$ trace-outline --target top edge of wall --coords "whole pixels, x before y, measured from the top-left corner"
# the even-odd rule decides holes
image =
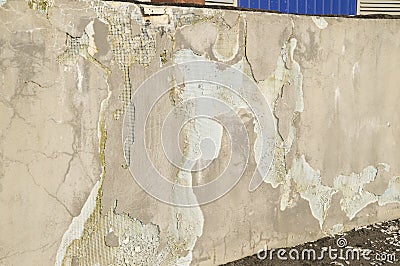
[[[134,0],[120,0],[116,1],[112,0],[101,0],[107,2],[113,2],[132,3],[140,5],[153,6],[163,6],[182,7],[201,8],[216,9],[220,9],[238,11],[254,12],[259,13],[268,13],[284,15],[305,16],[331,17],[335,18],[335,17],[339,18],[356,19],[400,19],[400,15],[376,14],[354,15],[324,15],[302,14],[284,13],[272,10],[254,9],[223,5],[199,5],[193,4],[171,3],[156,3],[146,2]]]

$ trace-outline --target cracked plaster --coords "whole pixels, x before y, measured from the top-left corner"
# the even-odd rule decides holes
[[[89,1],[9,1],[0,4],[0,58],[1,76],[0,121],[1,129],[0,200],[5,203],[1,210],[3,224],[1,234],[9,236],[0,242],[0,263],[7,265],[27,264],[44,265],[121,265],[136,262],[140,265],[215,265],[253,254],[267,243],[271,248],[294,245],[370,223],[399,217],[399,153],[396,149],[400,122],[396,115],[399,78],[397,71],[399,22],[395,20],[370,20],[343,18],[322,18],[239,11],[143,5]],[[253,192],[247,192],[252,171],[259,161],[257,147],[257,128],[249,117],[245,122],[254,154],[243,177],[234,189],[216,202],[199,207],[181,208],[166,205],[150,197],[135,183],[126,168],[121,141],[122,120],[129,98],[142,81],[161,68],[174,62],[198,57],[225,62],[242,71],[257,82],[273,112],[278,136],[271,171],[259,164],[265,183]],[[202,177],[212,179],[214,172],[222,167],[228,155],[227,142],[222,133],[217,163]],[[170,96],[176,106],[189,88],[177,88]],[[174,176],[176,172],[160,159],[159,167]],[[168,112],[167,108],[158,106],[155,113],[162,115]],[[185,176],[183,182],[192,183],[191,176]],[[233,101],[232,106],[240,106],[241,102]],[[189,144],[195,144],[195,138],[189,138]],[[371,184],[381,188],[372,191]],[[213,126],[199,123],[201,127]]]

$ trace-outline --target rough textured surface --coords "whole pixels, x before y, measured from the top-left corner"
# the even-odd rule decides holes
[[[400,234],[399,229],[400,221],[397,219],[358,228],[334,237],[326,237],[314,242],[307,243],[290,248],[284,248],[287,253],[294,249],[300,251],[310,249],[315,250],[318,257],[324,249],[326,250],[330,247],[339,250],[338,245],[338,241],[345,239],[347,245],[342,249],[345,251],[354,248],[364,252],[368,252],[369,255],[364,258],[361,255],[359,260],[355,260],[356,256],[353,257],[350,255],[346,257],[346,255],[340,256],[340,252],[337,253],[338,256],[332,256],[333,260],[328,256],[322,259],[304,261],[296,260],[282,260],[273,254],[271,261],[267,255],[267,259],[261,259],[256,256],[250,256],[224,265],[229,266],[233,266],[274,265],[280,265],[284,266],[288,265],[299,266],[322,265],[397,265],[399,262],[398,252],[400,251]]]
[[[271,248],[292,246],[353,229],[360,226],[399,217],[400,187],[400,152],[397,146],[400,135],[399,97],[400,20],[344,18],[321,18],[216,9],[153,6],[111,2],[54,0],[18,1],[7,0],[0,4],[0,184],[1,218],[0,265],[189,265],[216,265],[251,255],[267,244]],[[259,145],[260,130],[248,110],[241,110],[241,103],[231,98],[232,106],[239,114],[248,132],[251,154],[243,177],[228,194],[209,204],[188,208],[169,205],[152,198],[135,182],[127,168],[140,166],[141,160],[127,160],[127,148],[121,140],[124,114],[131,112],[129,101],[141,83],[161,69],[176,63],[201,59],[219,61],[240,70],[255,81],[272,111],[276,128],[276,140],[271,170],[262,163],[262,152]],[[148,146],[159,170],[173,180],[190,186],[214,179],[230,159],[229,138],[217,125],[199,122],[182,133],[187,155],[193,155],[198,147],[197,136],[208,134],[220,144],[210,168],[195,174],[178,171],[164,156],[159,135],[163,119],[173,107],[184,112],[182,102],[200,92],[188,84],[175,84],[171,76],[171,93],[160,99],[148,121]],[[253,170],[258,166],[265,182],[253,192],[248,190]],[[212,97],[228,98],[218,87]],[[196,194],[170,195],[196,200]]]

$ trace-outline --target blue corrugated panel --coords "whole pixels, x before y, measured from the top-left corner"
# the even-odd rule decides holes
[[[307,0],[306,3],[306,14],[316,14],[316,4],[317,0]]]
[[[335,14],[339,14],[340,10],[339,3],[339,1],[332,1],[332,13]]]
[[[306,1],[304,0],[298,0],[297,3],[297,13],[300,14],[305,14],[306,12]]]
[[[288,13],[298,13],[297,1],[296,0],[292,0],[290,1],[289,2],[289,8]]]
[[[260,8],[258,0],[250,0],[250,8],[257,9],[259,9]]]
[[[332,14],[332,1],[330,0],[323,0],[323,14]]]
[[[283,13],[288,13],[288,0],[280,0],[279,3],[279,11]]]
[[[307,14],[321,15],[325,14],[348,15],[356,15],[356,0],[238,0],[238,7],[259,9],[272,10],[278,11],[284,13]]]
[[[279,0],[268,0],[270,3],[270,10],[274,10],[278,11],[279,10],[279,6],[278,4]]]
[[[348,13],[348,0],[342,0],[339,5],[339,10],[340,14],[348,15],[349,11]]]
[[[349,15],[356,15],[357,13],[357,1],[351,0],[349,0]]]
[[[318,14],[324,14],[324,13],[323,10],[324,12],[323,5],[323,1],[319,0],[316,1],[316,6],[315,13]]]
[[[271,10],[270,3],[272,1],[268,0],[260,0],[260,9],[262,9]]]

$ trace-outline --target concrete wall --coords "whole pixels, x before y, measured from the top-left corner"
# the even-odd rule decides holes
[[[400,174],[398,141],[400,136],[399,100],[400,20],[344,18],[300,16],[215,9],[171,7],[90,1],[2,1],[0,9],[0,106],[1,144],[0,185],[1,215],[0,265],[213,265],[230,261],[255,253],[266,245],[271,248],[295,245],[376,222],[399,217]],[[196,99],[203,95],[226,103],[240,119],[219,115],[219,119],[228,123],[223,127],[216,121],[193,121],[178,131],[189,116],[211,110]],[[227,169],[233,178],[241,177],[236,186],[218,199],[203,205],[194,204],[215,191],[195,190],[201,185],[215,179]],[[155,198],[139,186],[140,182],[159,181],[150,170],[153,166],[175,185],[170,187],[148,182],[145,190],[154,192],[167,188],[161,195],[181,204],[171,205]],[[179,162],[188,163],[190,168],[208,161],[205,170],[192,172],[173,165],[166,159],[164,146],[175,151]],[[206,159],[189,164],[189,157],[198,158],[202,137],[211,139],[216,146]],[[276,138],[273,146],[263,145],[262,128],[256,121],[257,115],[274,123],[264,137]],[[202,88],[187,82],[203,75],[204,79],[222,78],[222,86],[206,83]],[[253,191],[248,190],[254,173],[262,175],[263,183]],[[233,84],[243,88],[238,94],[228,94],[225,86]],[[159,88],[167,85],[173,89],[155,100]],[[152,83],[141,84],[162,69],[173,69],[156,75]],[[202,61],[186,68],[185,62]],[[229,165],[231,158],[238,159],[237,164]],[[136,183],[132,173],[143,178]],[[129,105],[129,99],[136,99],[135,106]],[[181,68],[167,68],[179,62]],[[146,161],[145,148],[152,166]],[[164,121],[169,121],[168,127],[162,128]],[[247,89],[257,88],[252,95]],[[150,106],[148,114],[141,112]],[[274,159],[269,169],[269,158]]]

